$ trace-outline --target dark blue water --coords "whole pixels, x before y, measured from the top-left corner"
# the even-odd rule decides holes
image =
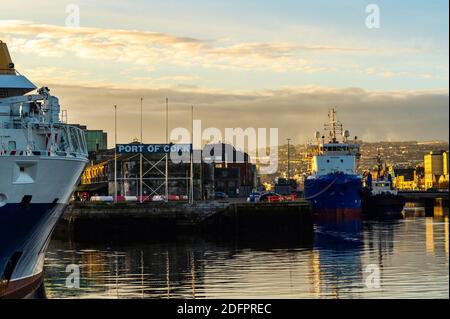
[[[86,244],[56,241],[52,242],[47,256],[45,285],[48,298],[300,298],[449,298],[449,236],[448,217],[439,216],[434,218],[416,217],[410,213],[408,218],[396,221],[357,221],[335,224],[316,224],[314,244],[302,247],[271,247],[270,243],[258,246],[217,243],[200,238],[184,238],[168,243],[136,243],[124,245]],[[69,263],[80,266],[80,288],[67,288],[66,283],[66,267]]]

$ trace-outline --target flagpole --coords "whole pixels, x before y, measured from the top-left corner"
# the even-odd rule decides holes
[[[114,168],[114,202],[117,203],[117,105],[114,105],[114,142]]]
[[[166,153],[165,167],[165,202],[168,202],[169,191],[168,178],[168,161],[169,153]],[[166,144],[169,144],[169,137],[168,120],[169,122],[168,113],[168,107],[169,107],[168,103],[168,99],[166,96]]]
[[[289,138],[287,138],[287,143],[288,147],[287,152],[288,157],[287,168],[287,178],[289,184],[290,182],[290,177],[291,179],[290,170],[291,170],[290,167],[290,143],[291,139]]]
[[[140,155],[140,185],[139,189],[140,203],[144,202],[143,201],[143,197],[142,199],[143,193],[143,155],[141,150]],[[143,99],[141,96],[140,103],[141,108],[140,117],[140,141],[142,147],[143,141]]]
[[[193,204],[194,200],[194,193],[193,188],[194,190],[193,183],[193,129],[194,111],[194,107],[192,104],[191,109],[191,141],[190,160],[190,189],[189,200],[190,204]]]

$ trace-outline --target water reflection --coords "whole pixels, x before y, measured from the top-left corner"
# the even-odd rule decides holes
[[[341,293],[349,294],[352,298],[352,290],[358,287],[363,283],[362,264],[361,258],[364,246],[362,228],[362,221],[357,218],[352,220],[345,220],[338,222],[329,221],[317,222],[315,228],[314,250],[318,257],[318,263],[320,271],[321,293],[335,298],[339,298]]]
[[[431,218],[426,218],[425,227],[426,248],[427,253],[434,255],[434,228],[433,219]]]
[[[445,217],[444,225],[445,229],[445,249],[446,255],[448,258],[449,252],[449,224],[448,217],[449,216]]]
[[[448,238],[448,217],[415,218],[387,222],[354,220],[336,223],[328,222],[315,223],[314,243],[310,245],[295,244],[288,247],[266,244],[259,246],[254,244],[218,242],[197,237],[176,239],[166,243],[140,243],[121,245],[93,244],[52,241],[47,258],[45,286],[48,298],[269,298],[388,298],[392,297],[413,298],[448,298],[449,287]],[[81,289],[70,289],[65,287],[65,267],[69,264],[78,264],[81,268]],[[381,286],[377,289],[366,286],[367,270],[369,265],[376,265],[380,271]]]

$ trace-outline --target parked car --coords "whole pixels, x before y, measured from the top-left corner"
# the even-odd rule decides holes
[[[168,195],[168,200],[171,201],[178,201],[180,200],[180,196],[178,195]]]
[[[112,196],[92,196],[90,199],[91,202],[114,202],[114,197]]]
[[[141,196],[137,196],[136,198],[138,203],[139,202],[151,202],[152,200],[152,196],[143,195],[141,198]]]
[[[262,194],[259,199],[260,202],[269,202],[270,198],[273,201],[281,201],[283,198],[283,196],[279,194],[272,192],[269,192]]]
[[[160,202],[165,201],[165,196],[161,195],[155,195],[152,197],[152,201],[156,202]]]
[[[253,202],[251,203],[258,202],[260,201],[260,198],[262,194],[259,192],[254,192],[250,193],[247,199],[247,202]]]
[[[223,192],[215,192],[215,199],[226,199],[228,197],[227,194],[226,194]]]

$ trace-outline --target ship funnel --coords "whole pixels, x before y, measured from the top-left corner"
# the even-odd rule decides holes
[[[12,61],[8,48],[6,44],[0,40],[0,99],[10,97],[23,95],[36,89],[36,86],[31,82],[24,76],[19,74],[15,69],[14,63]]]
[[[16,74],[14,66],[14,64],[12,61],[8,48],[6,44],[0,40],[0,74],[9,74],[14,75]]]

